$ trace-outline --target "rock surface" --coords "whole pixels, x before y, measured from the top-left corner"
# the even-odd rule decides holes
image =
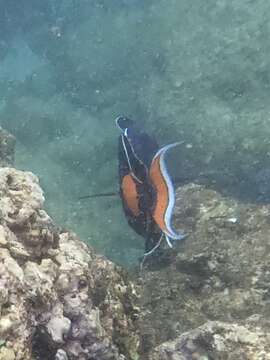
[[[175,222],[176,228],[184,230],[188,235],[184,242],[176,244],[173,250],[169,250],[148,262],[148,267],[141,273],[140,284],[143,289],[141,296],[141,305],[143,316],[141,323],[142,349],[146,356],[158,344],[177,338],[176,342],[182,341],[182,334],[206,323],[199,331],[204,331],[209,328],[208,321],[222,321],[225,333],[232,327],[245,326],[248,318],[256,314],[269,319],[269,304],[270,284],[269,280],[270,262],[269,244],[270,230],[270,206],[259,206],[248,204],[242,204],[232,199],[223,197],[215,191],[207,189],[202,186],[190,184],[177,190],[177,195]],[[267,359],[260,356],[255,346],[249,345],[256,356],[234,357],[230,355],[230,347],[226,341],[222,355],[211,355],[208,359]],[[187,355],[178,355],[176,349],[174,355],[152,355],[151,359],[194,359]],[[211,335],[220,334],[218,328],[212,325]],[[269,355],[269,331],[265,341],[261,343],[261,348],[266,342]],[[212,347],[212,340],[206,337],[205,346]],[[162,346],[153,354],[161,354],[165,351]],[[258,335],[258,331],[255,327],[252,331]],[[240,342],[238,352],[242,346]],[[190,337],[194,336],[192,331]]]
[[[0,360],[64,359],[133,360],[138,359],[137,351],[139,343],[139,339],[136,327],[137,310],[133,303],[136,296],[133,284],[121,269],[106,259],[95,254],[93,250],[68,231],[56,227],[52,220],[43,209],[44,198],[36,176],[28,172],[24,172],[8,167],[1,167],[0,172],[0,355]]]
[[[0,166],[5,166],[9,164],[13,163],[14,159],[15,139],[15,137],[10,134],[6,131],[0,127]]]
[[[165,343],[154,350],[149,359],[152,360],[185,360],[189,359],[200,360],[237,360],[241,359],[258,360],[270,360],[270,345],[269,324],[267,329],[263,330],[260,326],[251,324],[244,326],[240,324],[231,324],[220,322],[209,322],[192,331],[183,334],[176,340]]]

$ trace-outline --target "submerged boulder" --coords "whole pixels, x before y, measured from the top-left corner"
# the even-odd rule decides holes
[[[262,327],[257,323],[253,324],[251,319],[250,324],[244,325],[236,323],[208,322],[194,330],[184,333],[175,340],[164,343],[155,349],[150,355],[149,360],[185,360],[189,359],[206,360],[234,360],[239,359],[260,360],[265,360],[270,359],[270,347],[269,324],[267,329]]]
[[[181,335],[186,332],[201,326],[198,331],[204,334],[208,331],[215,337],[220,333],[217,326],[209,325],[209,321],[223,321],[222,331],[228,332],[240,326],[246,326],[247,319],[254,315],[269,318],[269,304],[270,284],[269,280],[270,266],[269,240],[270,236],[270,206],[262,206],[241,203],[233,199],[224,197],[215,191],[211,190],[199,185],[188,184],[177,190],[176,195],[175,222],[176,228],[182,229],[189,236],[181,243],[175,244],[175,248],[164,253],[148,261],[148,267],[141,274],[140,283],[142,287],[141,300],[141,309],[143,316],[141,320],[142,348],[145,358],[159,344],[172,340],[177,344],[193,334]],[[174,355],[165,356],[167,345],[161,345],[149,359],[194,359],[179,350],[175,350]],[[223,355],[213,351],[209,356],[196,359],[240,359],[230,355],[230,346],[225,345]],[[265,342],[260,343],[258,349],[266,344],[269,354],[270,335],[269,328],[265,333]],[[245,359],[260,359],[265,357],[259,357],[260,352],[253,346],[254,356],[248,355],[247,351]],[[239,348],[234,353],[240,352],[243,343],[234,339],[234,346]],[[208,338],[208,344],[210,349],[212,340]]]
[[[37,359],[68,359],[129,360],[138,359],[137,352],[139,341],[136,325],[137,310],[134,305],[135,291],[132,283],[121,269],[103,257],[95,254],[93,250],[77,238],[75,234],[56,227],[52,220],[43,209],[44,198],[36,177],[32,173],[19,171],[13,168],[3,167],[0,171],[0,321],[0,360],[14,359],[18,360]]]

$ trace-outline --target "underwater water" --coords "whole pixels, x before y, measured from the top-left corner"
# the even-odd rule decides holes
[[[29,0],[22,3],[0,0],[0,124],[17,137],[16,166],[36,173],[39,177],[46,196],[46,208],[58,223],[73,230],[96,249],[118,263],[128,266],[134,264],[143,252],[144,241],[128,227],[118,197],[78,200],[83,195],[118,191],[117,156],[118,131],[113,120],[119,114],[126,114],[142,123],[149,133],[155,135],[160,145],[180,141],[183,145],[171,156],[170,166],[173,176],[182,182],[193,181],[217,188],[224,193],[250,201],[267,203],[270,199],[270,43],[269,1],[261,0],[254,2],[246,0],[219,1],[157,0],[93,0],[89,1],[59,0]]]

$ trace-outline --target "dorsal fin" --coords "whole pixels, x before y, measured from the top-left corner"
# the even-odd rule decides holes
[[[163,147],[157,152],[152,161],[149,174],[150,180],[156,192],[156,201],[152,210],[152,215],[155,221],[159,227],[169,239],[179,240],[185,236],[182,234],[177,234],[172,226],[172,222],[173,210],[175,202],[175,194],[173,184],[167,169],[164,157],[167,151],[172,148],[178,145],[180,143],[175,143]]]

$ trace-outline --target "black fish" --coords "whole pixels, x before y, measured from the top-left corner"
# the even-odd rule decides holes
[[[119,167],[119,176],[120,194],[125,215],[130,226],[140,235],[146,239],[145,249],[146,255],[152,253],[160,244],[164,235],[169,246],[172,246],[170,240],[178,240],[183,239],[184,235],[176,233],[172,228],[171,222],[174,203],[174,191],[172,182],[166,168],[164,157],[167,150],[177,144],[168,145],[159,150],[158,144],[154,139],[137,127],[132,120],[122,116],[116,118],[116,123],[121,132],[119,139],[118,153]]]

